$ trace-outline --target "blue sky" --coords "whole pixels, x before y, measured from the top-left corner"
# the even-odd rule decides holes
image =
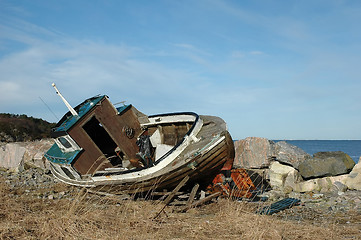
[[[273,139],[360,139],[361,127],[361,15],[361,2],[336,0],[288,1],[249,1],[187,0],[122,1],[112,0],[96,1],[80,0],[38,1],[0,0],[0,112],[25,114],[55,122],[59,121],[41,100],[43,100],[59,119],[67,110],[51,86],[53,81],[73,107],[94,94],[107,94],[113,103],[127,101],[146,114],[186,111],[193,111],[199,114],[220,116],[225,120],[234,139],[240,139],[251,136]]]

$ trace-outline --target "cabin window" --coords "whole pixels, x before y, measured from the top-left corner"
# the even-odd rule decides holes
[[[72,138],[68,135],[63,135],[65,136],[58,137],[55,141],[59,148],[64,152],[70,152],[78,150],[82,150],[81,149]]]
[[[63,146],[66,148],[71,148],[72,146],[64,137],[60,137],[59,140],[59,141],[62,145]]]

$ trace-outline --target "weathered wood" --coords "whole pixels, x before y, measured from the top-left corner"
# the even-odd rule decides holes
[[[164,142],[164,138],[163,127],[160,125],[158,125],[158,129],[160,134],[161,143],[163,144]]]
[[[154,219],[158,217],[162,211],[164,211],[165,208],[174,197],[177,192],[178,192],[180,188],[184,186],[187,181],[189,180],[189,176],[186,176],[177,186],[167,198],[164,202],[164,206],[162,208],[154,218]]]
[[[217,197],[222,194],[220,193],[222,192],[217,192],[215,193],[210,195],[202,199],[195,202],[189,207],[188,206],[183,209],[182,208],[182,212],[186,212],[187,211],[191,208],[193,208],[200,205],[205,203],[216,197]]]
[[[214,167],[210,165],[220,164],[218,163],[220,162],[225,162],[226,159],[223,160],[222,157],[218,158],[219,153],[217,152],[222,152],[226,151],[227,147],[224,143],[225,142],[222,142],[214,148],[209,151],[203,155],[199,155],[195,157],[194,156],[195,161],[199,163],[196,167],[199,170],[203,168],[207,169],[212,168]],[[190,168],[186,167],[182,167],[178,171],[170,173],[169,169],[165,169],[163,170],[164,174],[167,174],[167,178],[163,182],[169,180],[167,179],[172,179],[176,176],[183,175],[181,174],[190,170]],[[192,147],[191,145],[183,152],[187,152],[192,150],[191,149],[187,149]],[[181,158],[185,157],[182,155],[180,155],[180,159]]]
[[[199,184],[197,184],[193,187],[188,200],[187,203],[187,207],[189,207],[190,209],[192,202],[193,204],[194,198],[195,196],[199,187]]]
[[[218,168],[213,167],[216,165],[220,165],[220,162],[224,163],[226,159],[221,159],[226,155],[226,151],[221,152],[223,154],[216,156],[211,156],[216,152],[218,152],[218,149],[213,149],[204,156],[206,160],[200,160],[201,164],[197,165],[195,171],[187,167],[180,168],[179,170],[171,173],[169,171],[165,179],[160,180],[156,178],[145,181],[141,183],[137,183],[136,185],[132,186],[123,186],[119,189],[130,192],[139,191],[147,191],[157,185],[157,189],[167,187],[174,185],[175,187],[177,183],[187,175],[191,178],[195,178],[195,181],[199,181],[197,180],[200,179],[199,172],[202,172],[202,176],[212,174],[212,172],[216,172]],[[159,182],[156,185],[155,182]],[[223,145],[224,150],[225,149]]]
[[[152,175],[146,175],[139,178],[136,182],[126,181],[123,179],[109,181],[107,180],[94,182],[100,189],[109,188],[110,191],[124,191],[128,193],[146,192],[150,195],[158,195],[150,193],[152,191],[165,188],[170,189],[174,188],[185,176],[189,176],[189,182],[196,183],[196,182],[203,183],[210,180],[219,170],[227,159],[229,159],[234,151],[232,139],[228,133],[224,128],[224,122],[220,119],[216,117],[206,116],[200,116],[200,119],[203,120],[203,126],[197,134],[197,142],[190,142],[171,164],[169,164]],[[184,134],[193,126],[189,123],[171,123],[169,124],[155,125],[149,128],[148,136],[150,135],[158,128],[164,141],[164,135],[174,135],[179,141],[183,140]],[[86,166],[87,169],[97,169],[97,167],[104,168],[102,164],[96,162],[94,167],[90,166]],[[217,136],[226,138],[218,142]],[[167,192],[164,196],[164,198],[171,195]],[[122,116],[116,117],[124,117],[125,111]],[[111,174],[108,178],[112,178]],[[88,119],[92,116],[87,116]],[[219,144],[215,145],[216,141]],[[115,184],[117,187],[113,188]]]
[[[167,205],[173,198],[179,190],[180,188],[184,186],[187,181],[189,180],[189,176],[186,176],[177,186],[171,193],[164,202],[165,205]]]
[[[136,184],[136,185],[128,187],[122,188],[124,190],[131,190],[133,186],[135,189],[140,188],[144,191],[150,189],[156,185],[158,189],[164,187],[174,185],[175,187],[177,183],[187,175],[191,178],[199,175],[197,174],[199,173],[187,167],[182,167],[176,171],[167,173],[166,169],[164,169],[164,173],[166,177],[160,180],[161,179],[156,178]],[[221,143],[221,146],[218,146],[205,154],[206,155],[200,156],[200,164],[196,168],[200,171],[209,170],[211,171],[215,168],[211,165],[219,165],[219,162],[223,163],[225,160],[222,159],[223,156],[212,156],[221,149],[224,151],[227,147]],[[154,180],[158,182],[157,184],[154,184]],[[208,175],[206,173],[202,175]]]
[[[172,172],[164,173],[166,177],[162,179],[156,178],[152,179],[142,182],[136,184],[132,186],[123,186],[118,189],[130,192],[141,191],[148,191],[157,186],[156,188],[159,189],[166,187],[172,186],[172,185],[176,186],[177,183],[187,175],[193,180],[197,181],[200,179],[199,172],[201,172],[203,177],[217,171],[219,167],[218,166],[224,163],[226,160],[225,156],[227,155],[227,147],[223,142],[218,146],[212,149],[208,152],[201,156],[197,156],[201,159],[196,160],[200,162],[200,164],[196,166],[196,171],[193,170],[187,167],[180,168],[179,170]]]
[[[117,111],[107,98],[105,98],[99,103],[99,107],[95,108],[90,111],[77,123],[77,127],[74,127],[69,130],[69,134],[84,150],[75,162],[73,166],[82,174],[93,173],[99,166],[93,164],[95,159],[104,154],[101,150],[84,129],[84,126],[94,117],[97,119],[112,140],[116,146],[120,147],[123,153],[130,159],[135,159],[139,148],[136,143],[137,139],[135,138],[128,138],[122,131],[124,127],[132,128],[135,132],[135,137],[142,131],[136,115],[131,110],[133,107],[123,112],[122,115],[118,115]],[[108,163],[98,170],[102,170],[108,167],[112,167],[112,164]]]

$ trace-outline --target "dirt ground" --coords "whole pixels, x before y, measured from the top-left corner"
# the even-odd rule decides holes
[[[361,218],[359,213],[346,212],[333,215],[300,205],[270,216],[259,215],[254,212],[268,203],[260,203],[232,200],[221,198],[189,210],[185,213],[179,212],[180,206],[167,206],[157,219],[153,219],[164,205],[160,200],[122,200],[113,196],[101,196],[93,194],[81,189],[58,183],[44,187],[28,186],[10,187],[4,178],[0,178],[0,239],[314,239],[361,239]]]

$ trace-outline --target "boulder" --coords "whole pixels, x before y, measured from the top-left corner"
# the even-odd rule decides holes
[[[271,163],[269,173],[269,182],[273,189],[276,189],[281,190],[285,193],[289,193],[295,189],[297,184],[303,181],[302,177],[296,169],[290,166],[282,164],[276,161]]]
[[[318,178],[328,176],[335,176],[349,173],[352,169],[354,167],[355,163],[349,155],[340,151],[335,152],[323,152],[315,153],[312,159],[308,159],[300,163],[298,168],[303,178],[307,179]]]
[[[1,167],[12,170],[18,170],[18,168],[22,165],[24,153],[25,153],[26,149],[23,145],[24,144],[13,143],[9,143],[5,145],[0,149],[0,167]]]
[[[284,192],[286,189],[290,189],[292,190],[296,188],[296,184],[297,184],[303,181],[302,177],[299,172],[295,168],[294,170],[289,172],[284,181]]]
[[[285,165],[282,164],[276,161],[274,162],[272,162],[270,166],[269,175],[270,184],[272,188],[282,189],[284,185],[285,180],[289,173],[294,171],[295,169],[289,166]]]
[[[320,189],[320,185],[319,187],[317,179],[311,179],[313,180],[304,181],[294,185],[293,191],[302,193],[306,192],[319,191]]]
[[[356,190],[361,190],[361,157],[360,157],[359,161],[354,167],[350,173],[349,173],[347,178],[345,179],[344,183],[349,189]]]
[[[331,177],[326,177],[304,181],[299,182],[294,185],[293,191],[298,192],[333,192],[335,188],[335,184],[337,185],[336,181],[337,182],[344,184],[345,180],[348,176],[348,174],[344,174],[344,175],[335,176]]]
[[[298,169],[299,164],[304,161],[312,158],[311,157],[310,155],[300,148],[291,144],[290,144],[285,141],[281,141],[274,144],[274,151],[277,162],[278,161],[284,164],[289,165],[296,169]]]
[[[273,149],[274,142],[269,140],[265,138],[252,137],[248,137],[248,138],[241,140],[235,142],[235,157],[233,165],[234,168],[258,169],[266,168],[270,166],[270,162],[274,157]]]
[[[343,183],[339,181],[335,181],[333,184],[333,190],[336,192],[344,192],[348,189],[347,185],[346,185]]]
[[[15,171],[22,171],[25,166],[27,168],[32,167],[36,167],[44,169],[49,169],[49,163],[43,157],[44,153],[51,147],[55,140],[49,139],[42,139],[44,140],[29,142],[22,142],[8,143],[0,147],[0,167],[8,169]]]
[[[24,155],[24,162],[27,166],[31,166],[38,167],[44,169],[50,169],[50,163],[43,157],[46,151],[50,149],[50,147],[54,144],[54,140],[52,139],[43,139],[39,141],[36,141],[28,142],[26,146],[26,151]]]

